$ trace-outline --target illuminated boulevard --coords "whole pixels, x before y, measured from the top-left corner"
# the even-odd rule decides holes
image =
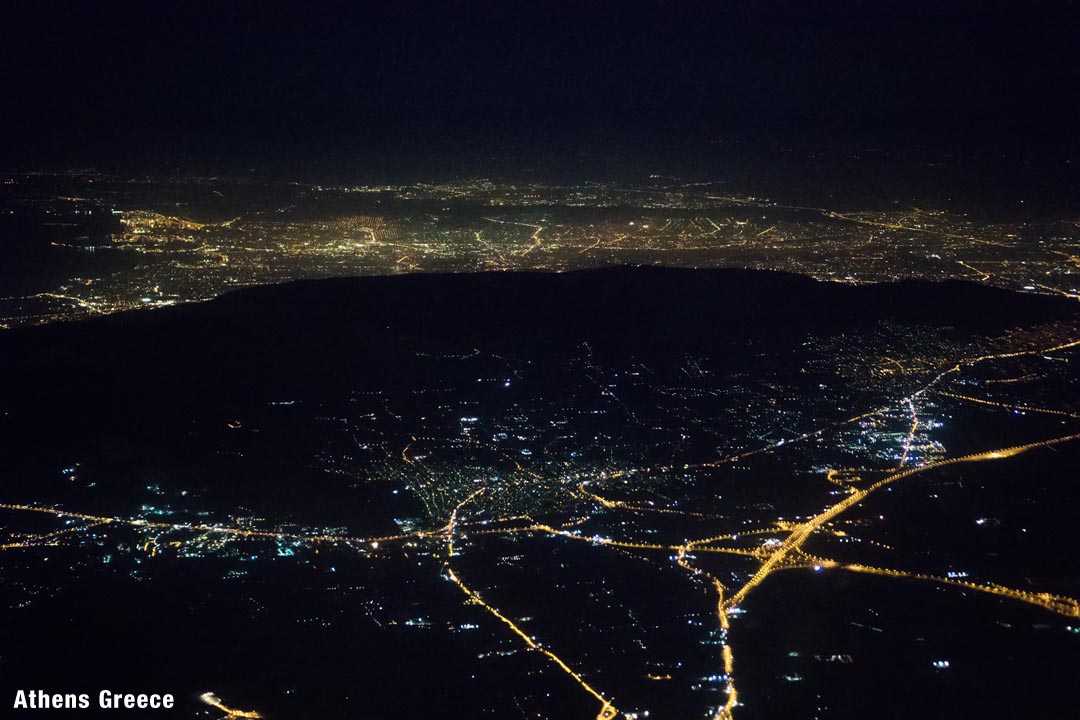
[[[830,559],[807,555],[800,548],[813,533],[820,531],[847,510],[881,488],[922,473],[957,464],[992,461],[1013,457],[1022,453],[1080,439],[1080,432],[1022,445],[1000,448],[893,471],[863,490],[852,489],[847,497],[809,520],[783,529],[788,536],[773,549],[763,547],[755,551],[714,545],[721,537],[695,539],[680,545],[667,545],[627,542],[611,538],[585,537],[538,523],[483,531],[490,534],[540,533],[583,541],[598,545],[674,553],[674,561],[689,572],[707,577],[717,592],[717,619],[725,638],[731,627],[730,616],[755,588],[777,570],[812,567],[829,568],[950,585],[1029,603],[1067,617],[1080,618],[1080,603],[1073,598],[1009,588],[990,582],[977,582],[856,564],[841,564]],[[469,496],[454,509],[448,524],[438,531],[371,538],[336,536],[298,536],[209,525],[169,524],[83,514],[52,508],[0,503],[0,509],[49,514],[61,519],[78,519],[92,524],[77,529],[84,530],[104,523],[224,535],[253,540],[290,538],[312,544],[373,545],[410,539],[441,539],[445,544],[444,576],[462,590],[468,601],[501,622],[531,650],[542,654],[600,703],[597,720],[609,720],[619,715],[613,700],[594,688],[574,669],[498,609],[484,601],[451,567],[455,534],[462,524],[459,515],[483,489]],[[761,564],[750,580],[733,592],[713,576],[695,567],[689,557],[704,552],[756,557]],[[734,680],[734,657],[729,643],[721,647],[728,699],[713,715],[719,720],[731,718],[738,698]],[[236,718],[259,718],[258,712],[229,709],[211,693],[203,694],[202,701]],[[58,544],[58,533],[51,533],[4,546],[7,550]],[[598,503],[609,508],[619,508],[623,505],[594,495]],[[780,526],[761,530],[770,533],[782,532]]]
[[[875,576],[955,590],[960,597],[990,597],[1022,603],[1071,620],[1080,618],[1080,604],[1072,597],[1040,590],[1037,583],[1026,589],[1010,587],[988,577],[904,567],[872,557],[849,560],[830,542],[847,540],[860,527],[844,515],[872,497],[948,468],[1014,462],[1080,440],[1079,414],[1068,408],[1043,406],[1050,393],[1017,395],[1014,386],[1048,377],[1066,364],[1080,344],[1073,325],[1055,324],[1002,340],[963,345],[919,335],[928,348],[900,359],[891,348],[877,356],[861,348],[846,355],[826,344],[813,349],[830,362],[863,362],[875,391],[847,404],[825,383],[801,425],[785,421],[747,431],[742,442],[690,455],[681,463],[674,452],[653,464],[612,463],[600,469],[571,461],[530,466],[531,447],[545,447],[541,434],[524,429],[478,431],[472,404],[449,412],[451,433],[438,426],[406,433],[372,451],[392,482],[380,486],[380,492],[410,490],[427,517],[396,520],[400,532],[356,533],[348,523],[304,533],[283,519],[252,515],[235,523],[168,520],[172,508],[145,505],[141,518],[82,511],[47,503],[2,502],[0,509],[22,515],[19,527],[34,527],[33,518],[53,518],[64,526],[39,532],[9,532],[0,549],[21,556],[35,549],[68,547],[91,541],[105,548],[104,534],[122,531],[139,539],[131,545],[136,560],[207,556],[229,543],[265,546],[232,556],[254,561],[268,547],[276,556],[334,554],[336,574],[342,553],[362,563],[377,557],[419,568],[486,621],[493,638],[504,637],[586,697],[597,720],[638,717],[635,701],[621,696],[602,662],[586,662],[550,617],[538,622],[500,594],[514,582],[495,583],[475,557],[490,539],[529,543],[540,537],[576,550],[643,558],[710,596],[702,608],[688,607],[686,598],[663,605],[664,622],[684,624],[693,611],[709,619],[703,659],[712,663],[708,707],[712,720],[730,720],[740,714],[738,643],[733,641],[748,599],[775,573],[795,569]],[[812,452],[818,451],[796,514],[757,504],[706,505],[720,483],[760,462]],[[1017,440],[987,448],[976,426],[962,452],[950,454],[934,435],[942,417],[958,416],[958,409],[1015,423],[997,437]],[[591,417],[607,406],[625,407],[625,384],[598,381],[601,372],[587,349],[574,359],[608,406],[582,405]],[[497,456],[508,482],[470,462],[440,464],[432,456],[448,447],[478,457]],[[490,383],[493,393],[510,393],[520,375],[515,370],[460,373],[471,383]],[[228,699],[206,691],[199,700],[228,718],[260,718],[267,709],[236,710]],[[671,681],[674,666],[649,657],[644,682]],[[228,439],[242,437],[250,421],[227,417],[213,430]],[[684,502],[672,488],[679,479],[708,486]],[[555,413],[552,421],[533,425],[558,434],[569,420]],[[481,351],[450,356],[453,362],[480,361]],[[70,483],[83,471],[74,465],[62,474]],[[498,563],[506,567],[525,557],[522,550]],[[603,566],[596,566],[585,579],[603,581]],[[387,413],[397,418],[389,402],[372,392]],[[523,445],[515,451],[506,446],[512,432]],[[270,403],[275,409],[295,407],[292,399]],[[525,405],[511,404],[514,417],[525,417]],[[886,546],[867,535],[863,548]],[[426,617],[402,622],[425,628]],[[349,432],[353,448],[363,444]]]

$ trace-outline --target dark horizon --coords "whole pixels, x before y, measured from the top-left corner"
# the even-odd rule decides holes
[[[947,154],[983,158],[1003,154],[1015,168],[1033,164],[1056,173],[1075,155],[1077,65],[1072,47],[1080,11],[1065,4],[1028,7],[963,3],[949,10],[831,6],[809,10],[791,2],[716,10],[701,3],[630,10],[613,6],[507,8],[459,3],[374,9],[363,4],[329,4],[314,10],[277,3],[95,4],[14,2],[8,11],[1,41],[8,109],[3,121],[9,171],[89,166],[147,171],[162,168],[333,177],[392,174],[402,168],[444,175],[551,166],[553,174],[604,173],[607,166],[696,172],[729,161],[753,165],[731,147],[762,156],[762,173],[777,165],[768,154],[868,148],[935,158]]]

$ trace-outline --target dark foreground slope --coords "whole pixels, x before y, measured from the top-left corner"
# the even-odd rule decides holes
[[[600,364],[627,367],[634,361],[646,362],[661,377],[677,377],[687,357],[709,357],[711,371],[720,375],[742,373],[760,379],[792,360],[808,338],[832,337],[845,347],[885,322],[942,330],[937,334],[965,344],[1015,328],[1078,317],[1077,304],[1045,296],[1023,295],[962,282],[890,284],[859,286],[820,282],[801,276],[764,271],[616,268],[560,274],[471,274],[332,279],[239,290],[207,303],[117,315],[86,322],[22,329],[0,334],[0,391],[7,413],[0,418],[0,429],[8,446],[54,453],[58,442],[70,447],[129,446],[189,432],[193,418],[225,417],[261,403],[290,397],[332,403],[355,392],[406,393],[462,379],[443,376],[449,366],[431,359],[483,353],[521,358],[543,373],[586,351]],[[561,377],[553,373],[544,381],[546,393],[559,392]]]
[[[1075,303],[1043,296],[1022,295],[962,282],[926,283],[914,282],[861,286],[817,282],[806,277],[765,271],[620,268],[558,274],[469,274],[330,279],[240,290],[209,302],[157,311],[129,313],[87,322],[13,331],[0,335],[0,369],[5,395],[53,396],[115,390],[116,384],[169,394],[211,390],[240,394],[244,389],[387,382],[409,370],[407,356],[418,348],[468,351],[480,342],[491,351],[550,354],[578,347],[585,341],[600,355],[672,356],[681,353],[725,353],[733,365],[785,348],[809,334],[857,333],[889,318],[905,324],[952,328],[961,335],[992,335],[1014,326],[1080,317]],[[754,347],[749,355],[736,349]]]

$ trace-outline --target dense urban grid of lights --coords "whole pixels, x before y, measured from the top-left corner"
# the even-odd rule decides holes
[[[41,176],[12,176],[4,183],[11,213],[23,213],[72,232],[52,242],[55,249],[87,263],[87,271],[40,292],[0,299],[0,327],[12,327],[209,299],[236,287],[333,276],[496,270],[567,270],[617,264],[658,264],[687,267],[735,267],[782,270],[831,281],[857,283],[917,279],[961,279],[1032,293],[1080,297],[1080,237],[1076,220],[992,222],[961,213],[916,208],[866,211],[787,205],[766,198],[716,193],[717,184],[652,180],[640,184],[598,183],[575,185],[497,183],[482,179],[454,183],[348,187],[291,184],[264,188],[277,205],[262,205],[229,217],[204,199],[209,193],[236,190],[227,180],[185,180],[182,191],[191,197],[190,214],[177,213],[177,203],[160,200],[155,182],[88,175],[63,178],[79,185],[79,195],[58,197],[41,190]]]

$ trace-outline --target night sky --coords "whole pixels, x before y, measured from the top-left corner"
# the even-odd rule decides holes
[[[372,157],[405,160],[507,154],[533,158],[605,146],[627,152],[744,142],[756,146],[792,143],[804,147],[833,143],[1019,149],[1075,146],[1079,60],[1075,46],[1080,10],[1061,5],[959,3],[948,10],[910,3],[732,3],[598,4],[385,3],[379,10],[363,3],[151,2],[49,3],[8,0],[0,32],[8,166],[160,162],[187,158],[229,167],[254,162],[332,167]]]

